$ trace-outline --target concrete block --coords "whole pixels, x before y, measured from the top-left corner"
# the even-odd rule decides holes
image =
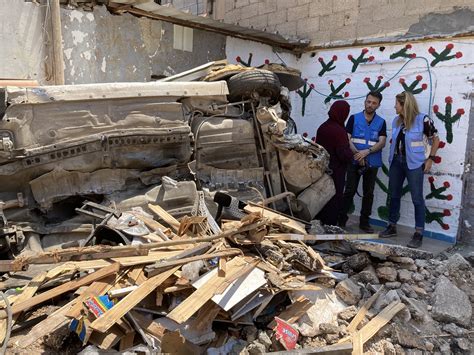
[[[225,20],[226,23],[236,23],[240,21],[241,19],[241,9],[239,8],[240,9],[235,9],[231,11],[226,11],[224,20]]]
[[[234,4],[235,6],[235,1],[233,0],[225,0],[225,9],[226,13],[229,11],[233,10],[235,8]]]
[[[243,27],[249,27],[249,19],[241,19],[236,23],[239,25]]]
[[[287,16],[287,21],[289,22],[294,21],[298,21],[302,19],[307,18],[309,15],[309,5],[307,4],[305,5],[304,5],[288,9]]]
[[[308,4],[312,2],[312,0],[298,0],[298,5]]]
[[[359,4],[358,5],[359,0],[336,0],[338,1],[333,1],[333,12],[345,11],[353,9],[357,9]]]
[[[290,36],[294,36],[296,32],[297,23],[295,22],[287,22],[276,26],[276,30],[281,34]]]
[[[320,30],[315,33],[311,36],[309,38],[312,42],[312,44],[323,44],[328,43],[330,42],[330,38],[331,32],[327,30],[322,30],[320,26]]]
[[[380,6],[383,6],[388,4],[389,2],[389,0],[359,0],[359,7],[362,8],[371,8],[376,9]]]
[[[360,17],[359,14],[358,9],[353,9],[355,10],[345,11],[344,14],[344,26],[353,25],[357,25],[360,19],[365,19],[364,17]],[[365,22],[364,20],[362,21]]]
[[[320,18],[320,29],[325,30],[334,31],[339,29],[343,27],[344,21],[344,15],[343,11],[338,13],[334,13],[330,15],[326,16]]]
[[[235,0],[234,3],[234,7],[237,8],[243,7],[248,5],[250,4],[249,0]]]
[[[297,30],[296,34],[299,36],[303,36],[307,37],[307,35],[311,35],[315,34],[315,32],[319,31],[319,17],[314,17],[316,18],[310,18],[304,19],[297,21]]]
[[[249,19],[249,25],[256,29],[265,29],[268,25],[268,15],[257,15],[259,16],[255,16]]]
[[[321,0],[313,0],[310,5],[309,8],[309,17],[325,16],[333,13],[333,1]]]
[[[247,6],[241,8],[241,19],[249,19],[252,17],[253,17],[258,14],[258,12],[259,4],[257,3],[253,4],[251,4]]]
[[[277,8],[278,10],[282,9],[286,9],[291,8],[298,6],[298,1],[296,0],[276,0],[277,4]]]
[[[356,30],[356,25],[350,25],[348,26],[342,26],[331,32],[331,41],[350,41],[355,39],[357,31]]]
[[[401,18],[405,16],[405,14],[406,6],[404,2],[399,3],[401,4],[392,4],[378,7],[377,9],[373,11],[373,15],[372,19],[376,21],[385,19],[390,18]]]
[[[268,18],[268,26],[273,26],[284,23],[287,21],[287,11],[278,11],[276,12],[271,14]]]
[[[267,2],[259,3],[258,12],[259,15],[267,14],[272,13],[276,13],[277,11],[277,5],[275,1],[270,1],[272,2]]]
[[[409,1],[406,3],[405,14],[408,15],[424,15],[429,13],[436,12],[440,9],[440,2],[437,1],[439,0],[420,0],[416,1]],[[448,2],[451,4],[452,6],[452,2]]]

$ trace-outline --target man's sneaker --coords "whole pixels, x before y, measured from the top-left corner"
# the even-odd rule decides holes
[[[374,229],[368,224],[360,224],[358,228],[366,233],[370,234],[374,233]]]
[[[395,225],[389,224],[386,228],[386,229],[379,233],[379,238],[389,238],[397,235],[397,230]]]
[[[423,239],[423,235],[421,233],[417,232],[416,231],[407,245],[407,247],[412,248],[419,248],[422,244]]]

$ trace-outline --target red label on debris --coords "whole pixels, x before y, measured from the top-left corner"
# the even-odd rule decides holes
[[[295,347],[299,336],[299,332],[295,329],[287,322],[277,317],[274,318],[277,323],[275,330],[274,328],[276,338],[285,348],[287,350],[293,350]]]

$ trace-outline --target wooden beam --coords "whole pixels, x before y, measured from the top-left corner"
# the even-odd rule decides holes
[[[271,240],[296,241],[325,241],[348,240],[371,239],[378,239],[378,234],[328,234],[312,235],[308,235],[289,233],[280,233],[278,234],[271,234],[266,236],[265,238]]]
[[[360,323],[365,317],[368,311],[379,296],[383,291],[384,290],[384,286],[382,285],[378,291],[368,299],[366,303],[362,306],[356,315],[352,320],[346,330],[350,333],[357,331],[357,327]]]
[[[29,309],[44,302],[68,292],[78,289],[79,287],[88,285],[95,281],[116,273],[119,271],[120,266],[117,262],[93,273],[76,280],[72,280],[57,287],[42,293],[22,302],[16,303],[12,306],[12,313],[16,314]],[[0,310],[0,319],[6,318],[7,314],[4,310]]]
[[[92,329],[102,332],[106,332],[111,327],[122,317],[165,281],[181,267],[179,266],[163,272],[149,279],[143,283],[136,289],[121,300],[113,307],[107,311],[101,316],[94,321],[91,325]]]
[[[359,331],[362,343],[362,345],[369,340],[384,326],[400,311],[405,308],[405,305],[399,301],[394,301],[383,309],[379,314],[370,321]]]
[[[59,0],[51,0],[50,5],[51,15],[52,37],[53,66],[53,76],[55,85],[65,85],[64,74],[64,63],[63,59],[62,36],[61,29],[60,8],[60,4]]]
[[[270,219],[272,223],[283,227],[293,232],[302,234],[306,234],[305,225],[295,220],[290,217],[283,216],[277,213],[277,212],[261,206],[254,206],[250,204],[244,207],[244,211],[248,213],[260,213],[264,217]]]
[[[179,231],[180,223],[177,219],[176,219],[159,205],[148,204],[148,208],[156,215],[160,218],[177,232]]]

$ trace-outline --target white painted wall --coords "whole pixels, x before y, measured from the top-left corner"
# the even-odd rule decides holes
[[[324,104],[325,95],[330,94],[328,80],[333,80],[336,87],[348,78],[351,82],[341,91],[350,93],[347,99],[351,106],[351,114],[359,112],[363,109],[363,102],[368,89],[363,79],[369,77],[374,84],[379,75],[383,76],[383,82],[394,76],[390,81],[390,86],[383,91],[384,99],[378,113],[385,118],[389,129],[395,116],[394,103],[394,96],[404,90],[398,79],[404,78],[407,84],[412,83],[419,74],[423,77],[418,87],[426,83],[428,88],[416,96],[421,110],[431,115],[439,132],[441,141],[445,142],[445,146],[437,152],[442,162],[433,165],[432,173],[427,175],[424,190],[426,196],[430,191],[429,177],[433,176],[435,188],[439,188],[445,182],[450,183],[443,195],[452,195],[452,200],[426,199],[426,205],[430,212],[439,213],[449,210],[449,215],[442,218],[441,225],[435,221],[426,225],[426,230],[454,238],[457,233],[461,206],[462,186],[470,107],[470,100],[466,97],[472,90],[472,85],[474,62],[474,48],[468,40],[457,39],[453,41],[438,41],[414,43],[407,53],[416,53],[417,59],[411,61],[402,69],[409,60],[404,58],[389,59],[391,54],[403,48],[405,45],[386,45],[383,51],[378,47],[365,47],[369,50],[365,57],[373,56],[374,60],[365,64],[361,64],[355,73],[351,72],[352,64],[347,55],[358,57],[364,47],[333,49],[318,52],[313,56],[307,53],[298,59],[290,55],[282,56],[286,63],[301,70],[303,76],[322,94],[312,91],[307,99],[305,115],[301,113],[302,99],[297,93],[292,93],[293,117],[297,123],[299,133],[307,132],[309,137],[313,137],[318,127],[326,118],[330,104]],[[253,53],[252,65],[262,64],[266,58],[273,62],[279,62],[278,58],[269,47],[251,42],[228,38],[227,45],[227,56],[231,61],[238,56],[246,61],[249,51]],[[465,112],[457,122],[453,124],[453,143],[447,143],[445,125],[433,113],[433,106],[438,104],[440,113],[445,112],[445,99],[448,95],[453,99],[452,110],[454,115],[459,108]],[[419,57],[425,57],[429,64],[434,58],[428,51],[431,46],[440,54],[450,42],[454,45],[450,55],[461,52],[463,57],[441,62],[432,67]],[[409,193],[403,197],[400,224],[414,226],[414,210]],[[327,63],[334,55],[338,57],[335,69],[321,76],[317,76],[322,67],[317,58],[322,57]],[[386,195],[377,185],[373,213],[374,218],[381,219],[377,212],[377,208],[386,204]],[[380,170],[378,177],[386,186],[389,178]],[[388,144],[383,153],[384,162],[388,166]],[[356,214],[360,207],[360,199],[356,198]],[[432,104],[429,103],[430,87],[432,92]],[[430,72],[432,79],[431,86],[429,79]]]

